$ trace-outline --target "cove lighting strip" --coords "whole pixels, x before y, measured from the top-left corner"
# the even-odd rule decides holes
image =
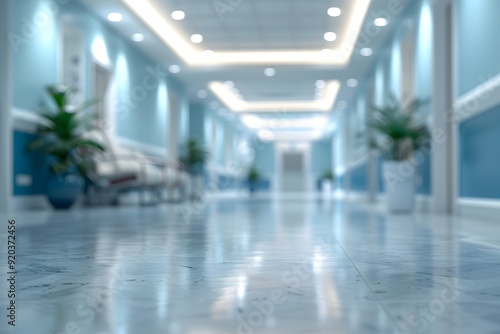
[[[162,10],[160,10],[154,5],[152,0],[120,0],[133,12],[172,50],[189,66],[204,66],[278,64],[304,64],[344,66],[348,64],[353,52],[369,7],[372,0],[356,0],[351,15],[347,19],[347,25],[344,29],[345,33],[339,37],[338,47],[334,49],[319,50],[283,51],[273,50],[251,51],[216,51],[208,53],[193,45],[190,41],[175,25]]]
[[[329,122],[328,118],[319,116],[317,117],[292,119],[294,118],[274,118],[270,119],[262,118],[252,115],[246,115],[242,117],[242,121],[248,128],[256,130],[261,129],[322,129],[326,128]]]
[[[321,130],[301,131],[280,131],[260,130],[257,135],[261,141],[310,141],[319,140],[323,137],[323,133]]]
[[[289,112],[326,112],[331,111],[335,102],[337,96],[340,89],[340,82],[335,80],[327,82],[322,98],[317,100],[305,101],[246,101],[240,98],[221,82],[209,82],[209,88],[230,111],[237,112],[274,112],[278,111]]]

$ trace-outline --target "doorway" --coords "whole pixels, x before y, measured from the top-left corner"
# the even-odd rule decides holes
[[[274,190],[280,193],[307,193],[312,191],[313,187],[313,182],[311,172],[311,143],[303,142],[280,142],[275,144],[276,173],[275,176],[275,185]]]
[[[284,152],[282,156],[281,183],[281,191],[285,193],[296,193],[305,192],[307,189],[306,184],[305,161],[303,152]]]

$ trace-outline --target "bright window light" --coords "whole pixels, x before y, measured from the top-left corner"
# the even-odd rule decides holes
[[[329,16],[333,17],[337,17],[341,15],[342,12],[340,8],[336,7],[333,7],[329,8],[327,12]]]
[[[166,18],[156,6],[154,0],[120,0],[125,4],[172,50],[189,66],[206,66],[272,64],[317,64],[344,66],[348,64],[372,0],[358,0],[354,2],[351,13],[346,19],[346,26],[342,35],[337,37],[338,42],[332,52],[327,54],[319,50],[286,51],[282,50],[232,51],[217,51],[210,57],[206,57],[202,51],[185,38],[185,32],[180,31],[178,27],[174,25],[172,21]]]
[[[302,101],[251,101],[241,100],[236,96],[240,93],[235,93],[232,89],[228,89],[222,82],[209,82],[209,89],[213,92],[226,107],[234,112],[270,112],[277,111],[300,112],[328,112],[333,108],[340,86],[339,82],[335,80],[324,84],[326,85],[321,99],[317,99]]]
[[[121,22],[123,18],[122,14],[118,13],[109,13],[107,17],[110,22]]]
[[[183,11],[177,10],[172,12],[171,17],[175,20],[179,21],[184,19],[185,17],[185,13]]]
[[[91,45],[91,48],[92,54],[95,60],[102,65],[106,66],[110,65],[110,60],[107,49],[104,39],[100,36],[97,36],[93,41]]]

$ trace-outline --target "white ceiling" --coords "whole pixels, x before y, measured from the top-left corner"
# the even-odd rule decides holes
[[[264,75],[265,65],[240,65],[208,67],[190,67],[183,63],[179,57],[119,0],[79,0],[107,22],[106,17],[109,12],[117,11],[124,14],[124,20],[119,23],[108,23],[114,29],[128,39],[133,33],[140,32],[146,34],[146,40],[135,45],[154,59],[168,67],[172,64],[179,64],[183,70],[174,76],[185,85],[190,99],[194,101],[209,102],[217,99],[212,95],[203,100],[199,99],[196,93],[201,89],[208,91],[208,82],[232,80],[246,101],[254,101],[313,100],[316,80],[338,80],[342,85],[336,101],[346,101],[351,103],[358,89],[365,89],[368,84],[365,79],[373,67],[378,56],[385,52],[389,52],[385,47],[389,38],[403,16],[390,15],[388,27],[374,29],[373,20],[388,9],[393,0],[372,0],[361,31],[363,35],[347,66],[339,67],[324,65],[272,65],[276,70],[276,76],[269,78]],[[202,49],[224,50],[283,49],[287,50],[334,48],[336,42],[326,42],[323,37],[326,31],[335,31],[339,37],[343,32],[349,11],[353,6],[354,0],[246,0],[220,1],[226,3],[240,3],[231,11],[227,11],[221,19],[211,0],[154,0],[168,16],[173,10],[184,10],[187,17],[182,21],[173,21],[188,41],[192,33],[201,33],[205,40],[198,46]],[[326,14],[326,9],[333,6],[343,9],[343,14],[339,17],[331,17]],[[376,52],[370,57],[362,57],[358,49],[369,45]],[[359,80],[359,86],[355,88],[346,87],[346,81],[351,78]],[[402,8],[407,8],[412,0],[400,0]],[[365,37],[369,28],[370,38]]]
[[[200,33],[205,37],[203,45],[206,49],[230,51],[239,50],[260,50],[279,49],[288,50],[333,48],[337,46],[338,40],[334,42],[328,42],[324,40],[323,33],[329,31],[335,32],[340,36],[344,34],[345,22],[353,10],[353,1],[347,0],[308,0],[262,0],[240,1],[220,1],[217,7],[215,1],[155,0],[159,7],[164,9],[166,13],[176,10],[182,10],[187,14],[185,20],[177,22],[180,28],[188,38],[191,34]],[[333,5],[342,9],[343,13],[340,17],[329,17],[326,10]],[[237,4],[233,7],[228,4]]]

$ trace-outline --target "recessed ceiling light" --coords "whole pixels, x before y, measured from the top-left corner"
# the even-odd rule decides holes
[[[178,65],[170,65],[169,68],[169,72],[173,73],[174,74],[179,73],[181,71],[181,67]]]
[[[340,16],[342,11],[341,10],[340,8],[336,7],[333,7],[329,8],[327,12],[329,16],[336,17]]]
[[[326,32],[324,35],[324,39],[331,42],[336,40],[337,39],[337,35],[333,32]]]
[[[140,42],[144,41],[145,37],[143,34],[139,33],[136,33],[132,35],[131,38],[134,42]]]
[[[217,101],[212,101],[210,104],[210,108],[215,109],[219,108],[220,107],[220,103]]]
[[[171,17],[175,20],[183,20],[185,17],[185,13],[183,11],[177,10],[172,12]]]
[[[205,99],[208,95],[207,91],[203,90],[199,90],[197,93],[197,96],[201,99]]]
[[[118,13],[109,13],[107,17],[110,22],[118,22],[122,21],[123,17],[122,14]]]
[[[276,70],[273,68],[266,68],[264,71],[265,76],[270,77],[274,76],[276,74]]]
[[[348,105],[346,101],[339,101],[337,105],[337,108],[340,109],[346,109]]]
[[[203,40],[203,36],[200,34],[193,34],[191,37],[191,41],[194,43],[198,44],[202,42]]]
[[[348,80],[347,81],[347,86],[353,88],[358,86],[358,80],[357,80],[353,78]]]
[[[227,80],[229,81],[225,81],[224,84],[226,88],[231,89],[235,87],[235,85],[233,81]]]
[[[316,88],[317,88],[321,89],[325,87],[326,84],[324,80],[317,80],[315,83]]]
[[[240,93],[239,89],[235,88],[231,89],[231,92],[236,95],[238,95]]]
[[[367,48],[363,48],[360,50],[360,54],[363,56],[367,56],[366,57],[373,55],[373,49],[366,47]]]
[[[374,24],[379,27],[384,27],[388,25],[388,20],[386,18],[380,17],[381,18],[377,18],[374,20]]]

